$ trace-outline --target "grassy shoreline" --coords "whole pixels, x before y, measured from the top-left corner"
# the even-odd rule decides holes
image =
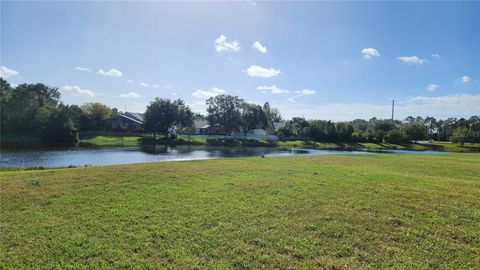
[[[364,142],[366,143],[356,142],[331,142],[299,141],[280,141],[276,143],[272,143],[265,141],[253,141],[241,143],[212,143],[203,138],[192,136],[189,141],[188,136],[179,136],[180,140],[171,140],[159,141],[159,143],[172,144],[172,145],[179,144],[206,145],[211,144],[256,146],[291,148],[297,147],[302,148],[310,148],[330,150],[406,150],[429,150],[455,152],[480,152],[480,143],[466,143],[463,147],[458,144],[447,142],[435,142],[431,144],[425,143],[410,143],[400,144],[380,143]],[[107,146],[132,146],[141,145],[143,139],[139,136],[92,136],[87,138],[81,138],[81,144],[100,147]]]
[[[76,268],[81,269],[104,268],[255,269],[315,268],[336,269],[398,268],[403,269],[474,269],[480,267],[480,239],[477,231],[480,220],[480,154],[410,155],[385,155],[307,156],[264,158],[258,157],[128,165],[34,171],[0,172],[0,227],[0,268]]]
[[[309,148],[331,150],[429,150],[455,152],[480,152],[480,143],[466,143],[463,147],[458,144],[447,142],[434,142],[433,144],[423,143],[412,143],[398,144],[365,142],[336,142],[296,141],[280,141],[273,143],[267,141],[253,140],[241,142],[235,141],[226,143],[224,142],[209,142],[206,138],[198,136],[191,136],[190,138],[186,135],[180,135],[178,140],[168,140],[158,139],[157,144],[182,145],[223,145],[246,146],[261,146],[270,147],[293,148],[297,147],[302,148]],[[107,147],[130,146],[138,146],[143,143],[142,137],[137,135],[127,135],[98,135],[80,136],[80,140],[79,145],[89,147]],[[12,146],[13,148],[22,147],[45,147],[40,137],[32,135],[21,134],[13,136],[2,136],[2,147]]]

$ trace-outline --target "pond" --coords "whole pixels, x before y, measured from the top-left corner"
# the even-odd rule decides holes
[[[2,150],[0,157],[0,165],[8,167],[51,167],[78,166],[91,165],[96,166],[151,162],[182,160],[193,160],[229,157],[270,156],[316,155],[331,154],[371,154],[376,152],[364,151],[321,150],[315,149],[300,149],[298,148],[286,149],[271,147],[239,146],[180,145],[175,146],[157,145],[145,145],[147,146],[130,147],[78,148],[57,148],[35,149]],[[381,153],[417,153],[430,154],[443,152],[425,151],[388,150]]]

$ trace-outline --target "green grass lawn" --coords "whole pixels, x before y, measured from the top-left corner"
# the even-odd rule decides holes
[[[31,171],[0,172],[0,269],[91,269],[95,268],[138,269],[168,268],[185,269],[383,269],[480,269],[480,154],[401,155],[377,154],[373,155],[340,155],[225,159]]]
[[[127,136],[95,136],[81,137],[80,142],[81,144],[93,146],[133,146],[140,145],[141,141],[141,137],[139,136],[131,136],[125,135]]]

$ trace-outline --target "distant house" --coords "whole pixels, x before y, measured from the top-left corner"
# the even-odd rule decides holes
[[[214,126],[209,125],[207,120],[194,120],[194,126],[195,134],[198,135],[216,135],[220,134],[220,131]]]
[[[252,129],[247,132],[247,137],[252,136],[265,136],[269,135],[267,133],[264,129]]]
[[[110,120],[110,128],[114,130],[120,129],[124,130],[135,131],[139,131],[142,129],[144,121],[143,114],[139,113],[129,112],[121,113],[123,112],[118,112],[118,109],[114,108],[112,110],[112,116]]]
[[[250,139],[264,140],[273,141],[278,141],[278,137],[273,135],[269,135],[264,129],[252,129],[247,132],[246,137]]]

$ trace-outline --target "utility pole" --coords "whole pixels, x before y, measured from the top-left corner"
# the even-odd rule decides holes
[[[393,122],[394,118],[394,99],[392,99],[392,110],[391,119]]]

